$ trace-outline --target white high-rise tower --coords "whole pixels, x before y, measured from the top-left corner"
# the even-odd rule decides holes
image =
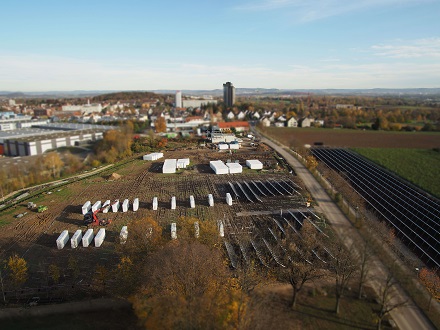
[[[182,93],[181,91],[177,91],[175,95],[175,107],[178,108],[182,108]]]

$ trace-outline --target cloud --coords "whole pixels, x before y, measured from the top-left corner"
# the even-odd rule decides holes
[[[403,41],[399,40],[393,44],[384,45],[384,44],[379,45],[375,45],[371,47],[374,53],[374,55],[392,58],[408,59],[419,58],[440,58],[440,38],[429,38],[407,41]]]
[[[298,22],[302,23],[314,21],[330,17],[343,15],[343,14],[384,7],[392,7],[406,5],[413,5],[429,3],[438,0],[355,0],[307,0],[264,0],[262,1],[249,3],[235,7],[236,10],[260,12],[258,11],[282,10],[292,15]]]

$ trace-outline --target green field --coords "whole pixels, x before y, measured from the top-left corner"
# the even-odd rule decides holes
[[[352,150],[386,168],[424,190],[437,197],[440,198],[440,152],[427,149],[416,149],[396,148],[392,149],[374,148],[353,148]]]

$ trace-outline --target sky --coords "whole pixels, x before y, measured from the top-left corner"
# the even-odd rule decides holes
[[[7,91],[136,90],[221,89],[223,83],[230,81],[238,88],[318,89],[333,88],[440,88],[440,0],[169,0],[74,0],[1,0],[0,8],[0,90]]]

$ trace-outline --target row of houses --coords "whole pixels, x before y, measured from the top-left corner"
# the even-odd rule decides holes
[[[317,119],[306,117],[301,118],[297,120],[294,116],[288,119],[285,118],[285,116],[281,116],[275,119],[272,119],[268,117],[265,117],[262,119],[260,121],[264,127],[274,126],[279,127],[303,127],[320,126],[324,126],[324,120]]]

